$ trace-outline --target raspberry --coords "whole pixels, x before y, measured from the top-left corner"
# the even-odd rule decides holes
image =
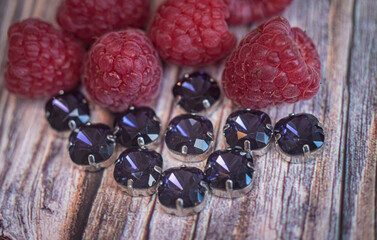
[[[107,33],[98,39],[92,46],[85,60],[82,79],[87,92],[93,101],[116,112],[124,111],[132,105],[136,106],[149,103],[155,98],[159,91],[160,82],[162,77],[162,66],[157,53],[148,37],[141,30],[129,29],[123,31]]]
[[[64,0],[64,1],[59,8],[57,15],[58,22],[63,29],[68,32],[73,34],[78,38],[88,43],[93,43],[95,39],[108,32],[121,29],[128,27],[138,28],[143,27],[148,19],[150,11],[150,0],[113,0],[109,1],[97,0]]]
[[[229,24],[242,24],[261,21],[269,18],[270,17],[275,16],[283,12],[287,6],[291,4],[293,0],[225,0],[229,8],[230,16],[228,20]]]
[[[304,31],[298,28],[291,28],[289,22],[285,19],[280,17],[276,17],[259,26],[259,27],[251,32],[242,40],[237,48],[228,58],[226,62],[222,80],[224,91],[228,97],[238,104],[244,107],[257,109],[279,104],[285,102],[291,103],[312,98],[318,93],[321,79],[321,65],[318,53],[314,44]]]
[[[162,58],[177,65],[196,66],[212,63],[222,58],[233,49],[236,43],[236,38],[229,30],[225,20],[229,15],[227,8],[222,0],[167,0],[158,8],[151,24],[149,34],[159,53]]]
[[[79,75],[83,51],[82,47],[69,36],[58,30],[48,23],[35,19],[28,19],[14,24],[9,28],[8,33],[9,48],[8,49],[8,60],[5,72],[5,84],[9,91],[25,98],[32,98],[55,95],[61,90],[70,90],[77,86],[79,79]]]

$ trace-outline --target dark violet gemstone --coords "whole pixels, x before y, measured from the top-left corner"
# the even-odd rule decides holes
[[[317,118],[310,114],[297,114],[282,119],[277,122],[275,126],[274,131],[276,135],[280,134],[280,138],[277,142],[282,151],[290,155],[301,155],[304,153],[303,149],[304,145],[308,145],[311,152],[321,148],[324,142],[324,133],[323,128],[319,126],[319,122]]]
[[[212,141],[213,128],[212,124],[208,118],[200,116],[188,114],[183,114],[185,115],[180,115],[171,120],[166,135],[165,140],[167,145],[170,150],[181,153],[185,145],[187,148],[187,154],[198,155],[206,152],[209,148]]]
[[[114,126],[119,128],[119,130],[116,134],[117,140],[121,145],[125,147],[138,146],[138,138],[142,137],[145,145],[149,144],[157,140],[159,136],[160,132],[160,122],[157,117],[155,113],[151,108],[147,107],[139,107],[135,108],[131,108],[122,114],[120,114],[116,117]]]
[[[115,144],[114,145],[114,141],[107,137],[112,135],[112,133],[109,127],[103,124],[94,124],[89,126],[85,125],[79,128],[78,131],[73,131],[69,138],[70,144],[69,149],[69,153],[72,161],[79,165],[89,165],[88,156],[93,154],[96,163],[100,163],[105,161],[110,158],[113,153]]]
[[[172,208],[176,208],[176,202],[178,198],[183,199],[183,207],[187,208],[196,206],[202,202],[206,193],[206,188],[199,183],[204,180],[204,174],[200,169],[192,167],[182,167],[180,168],[174,168],[166,170],[163,174],[163,176],[161,179],[162,183],[158,189],[158,196],[160,203],[167,207]]]
[[[143,189],[147,189],[152,187],[158,182],[160,177],[160,173],[154,169],[156,166],[162,169],[162,158],[160,154],[154,151],[150,151],[141,149],[139,148],[133,147],[126,150],[120,155],[119,159],[115,165],[114,172],[114,177],[117,182],[122,185],[126,186],[129,179],[133,179],[133,188]]]
[[[173,88],[173,93],[174,97],[180,96],[178,104],[187,112],[193,113],[202,111],[211,106],[220,99],[220,89],[217,83],[208,74],[203,71],[199,71],[188,75],[179,80]]]
[[[233,189],[236,190],[242,189],[246,187],[251,183],[253,176],[254,169],[248,166],[248,164],[252,166],[253,160],[250,154],[245,152],[238,149],[234,149],[230,150],[220,150],[216,151],[210,155],[207,162],[206,179],[210,186],[217,189],[226,190],[226,181],[230,179],[233,183]]]
[[[69,125],[69,121],[73,120],[76,126],[79,127],[85,124],[89,121],[90,117],[90,112],[88,103],[83,94],[77,91],[65,93],[64,94],[55,96],[48,101],[45,106],[46,116],[47,120],[51,126],[53,128],[58,131],[63,131],[70,130]]]
[[[238,146],[239,147],[244,148],[246,139],[250,142],[250,150],[257,150],[265,147],[269,144],[272,134],[272,130],[267,127],[268,124],[271,125],[271,120],[269,116],[265,113],[261,111],[255,110],[242,110],[231,113],[227,119],[226,124],[224,128],[224,132],[228,145],[233,148]]]

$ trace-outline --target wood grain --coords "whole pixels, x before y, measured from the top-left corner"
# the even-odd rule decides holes
[[[265,109],[274,122],[292,112],[309,112],[320,118],[324,124],[326,133],[326,143],[322,156],[315,161],[303,164],[290,164],[283,161],[274,148],[265,156],[255,160],[259,175],[255,179],[256,186],[246,197],[230,200],[211,196],[208,205],[199,215],[187,217],[178,217],[164,214],[155,196],[133,198],[122,192],[113,179],[113,166],[99,173],[88,173],[80,171],[71,164],[66,147],[68,140],[54,133],[43,118],[45,100],[22,100],[8,93],[3,84],[3,74],[6,63],[7,30],[11,23],[29,17],[38,17],[56,24],[54,19],[55,11],[60,2],[56,0],[1,0],[0,5],[0,57],[0,86],[0,239],[324,239],[377,239],[377,233],[377,162],[377,41],[374,36],[377,29],[377,5],[376,1],[354,0],[296,0],[283,15],[294,25],[305,29],[317,45],[322,62],[323,83],[320,92],[314,100]],[[153,105],[165,128],[171,118],[183,112],[174,106],[170,90],[178,77],[195,68],[181,68],[165,63],[163,85],[159,98]],[[226,98],[220,107],[209,115],[215,129],[217,150],[226,147],[221,133],[226,117],[237,108]],[[93,106],[93,122],[112,123],[112,116],[106,110]],[[158,149],[164,157],[164,169],[183,164],[169,156],[162,140]],[[203,68],[220,81],[223,66],[221,63]],[[231,27],[239,40],[256,25]],[[203,169],[205,162],[192,164]],[[163,1],[155,0],[154,8]]]

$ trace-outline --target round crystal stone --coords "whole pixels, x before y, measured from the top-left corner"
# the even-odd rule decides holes
[[[226,124],[224,128],[224,134],[226,138],[226,141],[231,148],[240,147],[245,150],[252,150],[250,151],[261,149],[265,147],[269,144],[272,134],[271,124],[271,120],[269,116],[265,113],[261,111],[247,109],[249,110],[242,110],[234,112],[227,118]],[[250,149],[244,149],[247,145]]]
[[[185,154],[199,155],[207,151],[210,147],[213,140],[213,128],[212,124],[209,119],[201,116],[193,115],[189,114],[185,114],[176,117],[172,119],[167,130],[165,140],[168,148],[173,151],[178,153]]]
[[[166,170],[163,174],[161,180],[162,184],[158,187],[158,198],[161,204],[169,208],[177,208],[177,199],[182,199],[184,208],[188,208],[196,206],[203,202],[207,189],[200,184],[204,179],[204,174],[200,169],[192,167],[182,167],[180,168],[174,168]]]
[[[48,101],[45,106],[46,117],[51,127],[58,131],[65,131],[70,130],[70,123],[72,129],[84,125],[89,121],[90,117],[90,112],[88,103],[83,94],[77,91],[70,92],[55,96]]]
[[[200,112],[210,107],[219,100],[220,96],[220,89],[218,85],[211,76],[203,71],[199,71],[191,74],[186,74],[183,78],[179,80],[173,88],[173,93],[174,97],[179,97],[178,103],[186,112],[193,113]]]
[[[128,149],[121,153],[117,162],[114,169],[114,177],[117,183],[127,187],[129,179],[133,180],[132,181],[132,187],[139,189],[147,189],[152,187],[156,185],[160,178],[160,171],[162,168],[162,158],[160,154],[154,151],[143,150],[143,149],[133,147]]]
[[[90,165],[89,159],[91,155],[95,163],[100,163],[105,161],[110,158],[113,153],[115,144],[113,139],[108,136],[111,136],[111,131],[109,127],[103,124],[94,124],[92,125],[87,125],[81,126],[78,130],[72,132],[69,138],[70,144],[69,149],[69,153],[72,161],[79,165]]]
[[[136,108],[132,108],[121,114],[116,117],[114,126],[119,130],[115,133],[117,141],[123,146],[126,147],[145,145],[147,145],[157,140],[159,136],[160,132],[160,122],[155,113],[151,108],[147,107],[138,107]]]
[[[314,115],[308,114],[303,113],[289,116],[278,121],[275,126],[274,131],[277,137],[277,143],[282,151],[287,154],[294,156],[300,155],[304,154],[304,147],[306,144],[309,148],[310,152],[315,151],[323,146],[325,138],[323,128],[320,126],[319,121]]]
[[[222,190],[226,191],[226,183],[228,180],[232,180],[232,189],[235,190],[243,189],[248,186],[252,182],[254,170],[253,165],[253,160],[250,154],[240,150],[241,149],[233,149],[231,150],[220,150],[216,151],[210,155],[207,161],[206,172],[205,170],[206,179],[212,189],[213,188]]]

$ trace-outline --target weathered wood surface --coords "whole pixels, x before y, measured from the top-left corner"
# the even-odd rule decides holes
[[[266,109],[274,122],[292,112],[308,112],[318,116],[324,124],[327,135],[327,140],[323,154],[314,162],[303,164],[289,164],[281,160],[275,149],[255,161],[260,175],[255,179],[256,187],[247,197],[231,200],[211,196],[208,206],[198,216],[178,217],[163,214],[155,197],[131,198],[121,191],[112,178],[112,167],[100,173],[82,172],[73,167],[66,150],[67,140],[58,137],[44,120],[44,100],[26,101],[9,94],[3,86],[3,73],[6,62],[7,30],[11,23],[31,16],[54,22],[54,16],[59,0],[0,0],[0,129],[0,239],[191,239],[302,239],[377,239],[377,197],[376,193],[377,155],[377,81],[376,77],[377,59],[377,3],[373,0],[296,0],[284,14],[293,25],[306,29],[318,47],[323,67],[323,82],[319,95],[313,100],[295,104]],[[154,106],[164,125],[180,111],[173,107],[170,89],[177,77],[194,69],[165,64],[163,91]],[[210,115],[217,132],[217,149],[225,146],[221,132],[226,116],[236,108],[229,101],[224,99],[223,106]],[[113,117],[106,111],[95,106],[93,122],[111,123]],[[182,164],[169,158],[162,143],[158,149],[164,156],[164,169]],[[222,63],[204,68],[219,79],[221,75]],[[240,39],[246,34],[253,26],[231,27]],[[193,164],[202,168],[204,163]]]

